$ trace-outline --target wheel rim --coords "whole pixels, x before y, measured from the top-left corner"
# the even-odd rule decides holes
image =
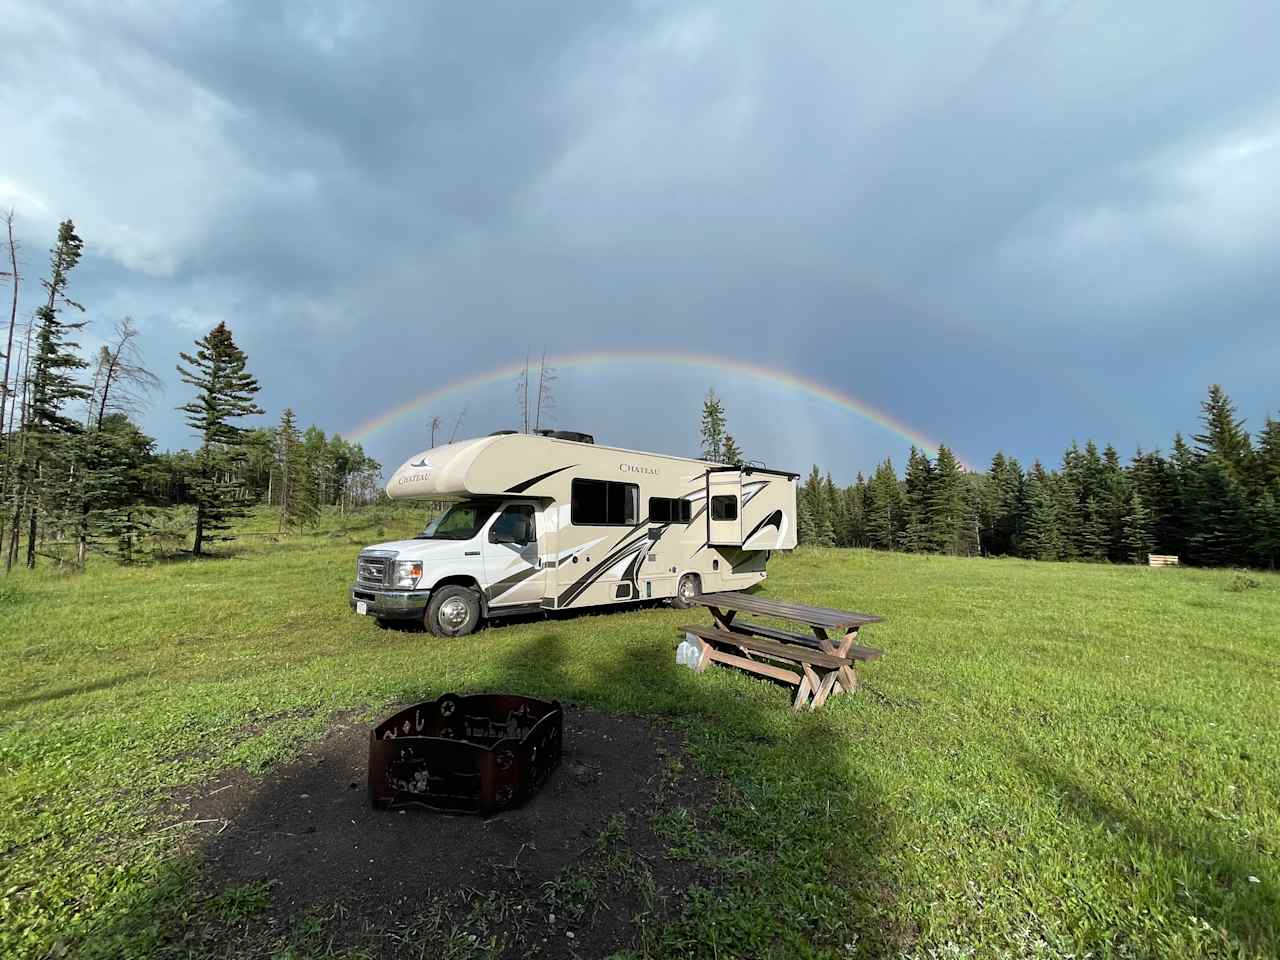
[[[686,578],[681,582],[680,589],[680,595],[683,601],[690,601],[695,595],[695,589],[694,584],[691,578]]]
[[[442,627],[453,629],[458,628],[465,624],[469,616],[469,611],[465,602],[457,597],[446,600],[441,606],[438,613],[438,619]]]

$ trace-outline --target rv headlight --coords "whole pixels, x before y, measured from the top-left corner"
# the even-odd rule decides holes
[[[393,586],[411,588],[416,587],[423,573],[423,565],[421,561],[396,561]]]

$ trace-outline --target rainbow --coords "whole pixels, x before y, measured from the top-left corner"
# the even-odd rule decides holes
[[[831,386],[790,372],[742,360],[691,353],[641,350],[609,350],[546,357],[546,364],[558,371],[577,368],[645,364],[684,368],[704,373],[731,374],[764,384],[778,386],[818,399],[873,423],[933,455],[937,453],[938,443],[890,414]],[[524,369],[524,362],[520,361],[485,372],[463,377],[423,392],[359,424],[343,437],[351,442],[363,442],[401,420],[441,405],[449,399],[476,389],[513,380]]]

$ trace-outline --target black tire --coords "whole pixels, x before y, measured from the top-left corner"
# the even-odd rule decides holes
[[[701,584],[699,575],[692,573],[687,573],[680,578],[677,588],[677,594],[671,600],[671,606],[676,609],[689,609],[694,605],[687,598],[701,594]]]
[[[480,619],[479,597],[474,589],[458,585],[448,585],[433,592],[424,616],[424,626],[434,635],[440,637],[456,637],[468,635],[478,627]]]

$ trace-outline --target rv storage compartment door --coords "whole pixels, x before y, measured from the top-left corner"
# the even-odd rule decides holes
[[[710,545],[723,545],[736,546],[742,543],[741,512],[741,474],[737,471],[708,471],[708,541]]]

